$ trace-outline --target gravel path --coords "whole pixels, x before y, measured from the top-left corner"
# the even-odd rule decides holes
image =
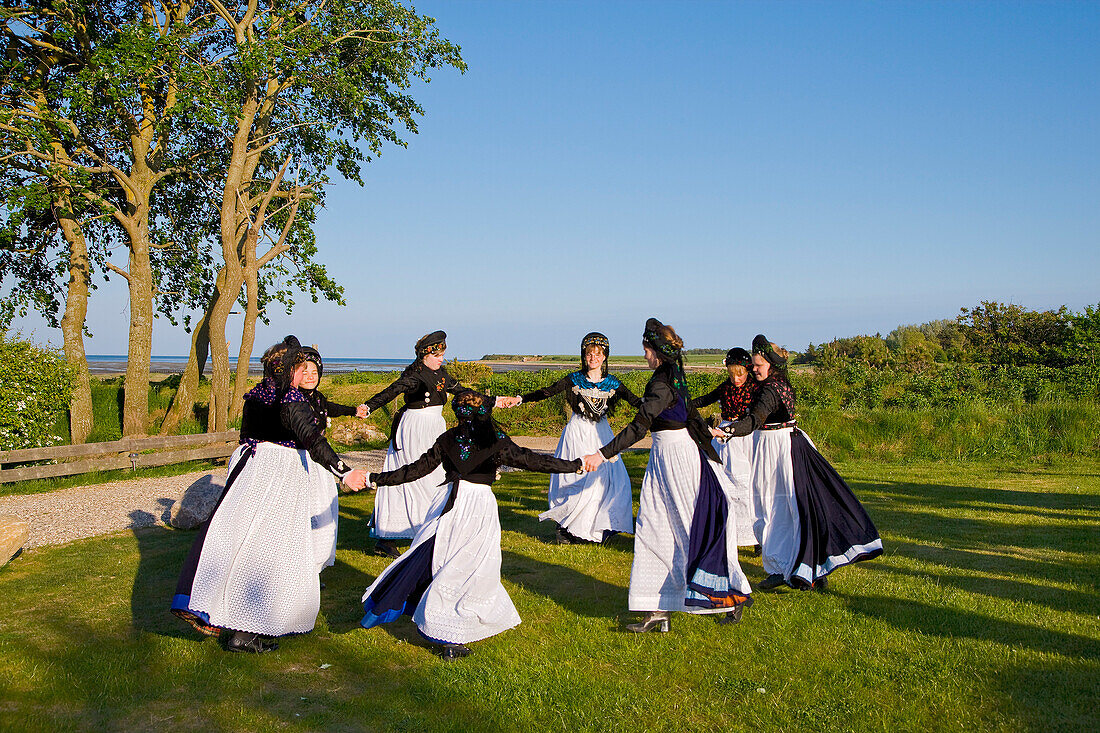
[[[158,525],[166,527],[172,506],[195,484],[225,483],[226,471],[223,466],[213,469],[173,476],[125,480],[35,494],[0,497],[0,514],[12,515],[29,523],[29,539],[23,548],[28,549],[46,545],[60,544],[122,530]],[[382,450],[343,453],[349,464],[369,470],[380,470],[386,452]]]
[[[152,526],[166,526],[172,507],[195,484],[225,483],[225,467],[218,468],[173,476],[126,480],[28,495],[0,496],[0,514],[12,515],[29,523],[29,538],[24,549],[58,544],[123,530]],[[381,470],[385,450],[347,452],[342,455],[349,464],[371,471]],[[553,452],[558,441],[556,437],[516,437],[516,443],[543,452]],[[637,447],[649,447],[640,443]]]

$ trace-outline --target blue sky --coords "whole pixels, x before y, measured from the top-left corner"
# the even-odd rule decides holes
[[[990,299],[1041,309],[1066,305],[1075,310],[1100,301],[1100,3],[824,2],[490,2],[433,0],[416,4],[418,11],[435,17],[442,34],[461,45],[469,72],[441,71],[414,92],[427,111],[407,149],[391,148],[365,169],[366,186],[334,185],[317,230],[322,259],[347,289],[348,308],[301,302],[290,318],[279,314],[257,333],[257,351],[291,331],[331,356],[404,357],[421,334],[441,327],[449,332],[450,355],[469,359],[485,353],[572,353],[588,330],[605,331],[617,353],[639,353],[642,324],[651,315],[675,326],[689,347],[746,346],[757,331],[790,348],[957,315],[959,308]],[[88,353],[125,353],[126,302],[120,283],[95,292]],[[162,323],[155,333],[154,354],[186,354],[187,335]],[[18,325],[40,341],[60,339],[31,318]]]

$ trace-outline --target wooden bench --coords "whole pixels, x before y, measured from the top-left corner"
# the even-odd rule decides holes
[[[14,450],[0,452],[0,483],[5,483],[110,470],[167,465],[195,460],[223,458],[232,454],[238,444],[239,430],[207,434],[126,438],[118,441]],[[3,466],[50,460],[50,462],[9,468]]]

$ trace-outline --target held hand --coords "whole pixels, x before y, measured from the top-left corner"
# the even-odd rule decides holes
[[[357,492],[366,487],[366,475],[364,471],[360,469],[356,469],[343,476],[343,482],[352,492]]]
[[[601,452],[597,452],[584,457],[584,469],[589,472],[597,470],[598,467],[606,461]]]
[[[717,428],[711,427],[710,430],[712,437],[722,440],[726,439],[728,437],[725,432]]]
[[[356,409],[356,417],[362,419],[369,417],[371,411],[369,407],[365,404],[360,404]]]

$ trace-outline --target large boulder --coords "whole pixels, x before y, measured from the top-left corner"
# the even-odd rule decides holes
[[[211,474],[203,477],[188,487],[181,499],[173,504],[169,511],[168,523],[172,526],[179,529],[192,529],[196,528],[210,517],[215,507],[225,490],[224,481],[224,475]]]
[[[387,436],[375,426],[362,420],[355,419],[347,420],[334,420],[327,432],[327,437],[333,442],[349,446],[370,443],[387,442]]]
[[[29,523],[11,515],[0,515],[0,566],[4,565],[14,557],[22,548],[29,538]]]

